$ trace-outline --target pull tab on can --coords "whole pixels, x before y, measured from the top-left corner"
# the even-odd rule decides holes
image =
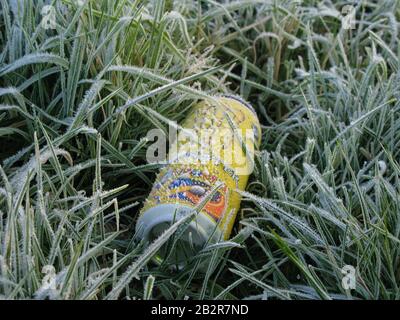
[[[160,170],[155,183],[143,207],[136,225],[136,233],[140,239],[144,239],[151,242],[158,237],[175,222],[197,209],[197,214],[179,240],[173,255],[174,262],[182,264],[202,249],[206,242],[213,243],[229,238],[240,204],[240,194],[236,191],[245,189],[249,176],[253,172],[254,162],[254,150],[259,147],[261,139],[261,129],[255,110],[240,98],[235,96],[222,96],[198,103],[182,124],[182,129],[178,131],[177,137],[170,147],[167,165]],[[162,248],[154,260],[162,261],[168,254],[167,248]]]

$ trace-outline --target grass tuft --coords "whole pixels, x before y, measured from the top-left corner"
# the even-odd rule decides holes
[[[71,0],[0,0],[0,297],[8,299],[118,299],[400,299],[400,102],[399,1],[357,1],[355,29],[343,28],[341,12],[347,1],[269,1],[247,0],[221,1],[122,0],[84,1],[82,6]],[[231,240],[215,245],[208,245],[178,273],[167,262],[157,266],[148,260],[165,243],[176,242],[186,221],[176,223],[147,249],[133,239],[136,217],[151,188],[158,166],[145,162],[148,129],[157,128],[166,131],[172,121],[181,121],[196,101],[223,93],[239,94],[254,106],[262,124],[262,144],[255,158],[256,174],[251,177]],[[55,9],[56,29],[47,31],[42,24],[42,8],[50,3]],[[350,291],[342,286],[342,268],[347,265],[356,268],[356,287]]]

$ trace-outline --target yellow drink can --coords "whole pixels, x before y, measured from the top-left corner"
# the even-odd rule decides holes
[[[241,197],[237,191],[245,189],[254,165],[254,150],[259,147],[261,140],[261,128],[255,111],[248,103],[235,96],[221,96],[197,104],[182,124],[174,142],[170,146],[168,160],[157,176],[156,181],[140,213],[136,226],[136,233],[139,238],[151,241],[155,239],[173,223],[195,210],[199,211],[195,219],[191,222],[180,240],[180,244],[187,244],[178,248],[178,260],[182,261],[202,248],[206,242],[213,243],[229,238],[240,205]],[[168,253],[164,252],[159,255],[159,260]]]

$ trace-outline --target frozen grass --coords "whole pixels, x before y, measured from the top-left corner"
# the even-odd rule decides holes
[[[0,297],[8,299],[27,298],[80,299],[128,298],[133,299],[336,299],[341,298],[400,299],[400,189],[400,116],[399,104],[400,80],[399,1],[358,1],[356,29],[347,31],[341,27],[340,12],[346,1],[268,1],[246,0],[224,1],[165,0],[149,1],[120,0],[84,1],[81,7],[72,0],[0,0],[0,176]],[[187,224],[185,219],[173,226],[147,250],[133,240],[135,218],[150,188],[158,167],[145,163],[146,131],[156,127],[167,130],[169,120],[181,120],[195,101],[222,92],[234,92],[249,100],[256,109],[263,125],[263,143],[256,157],[256,170],[243,197],[242,208],[231,241],[205,248],[178,273],[166,265],[156,266],[148,259],[167,240],[172,247]],[[41,9],[48,2],[56,6],[57,30],[46,30],[40,27]],[[357,268],[356,290],[343,290],[341,268],[347,264]],[[205,271],[198,267],[203,260],[211,261]]]

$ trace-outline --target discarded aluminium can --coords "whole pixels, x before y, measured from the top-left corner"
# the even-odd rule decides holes
[[[169,150],[169,157],[166,165],[161,169],[151,192],[146,201],[137,221],[136,232],[139,238],[151,241],[155,239],[165,231],[174,222],[197,209],[198,213],[195,219],[190,223],[175,249],[175,257],[179,263],[192,256],[202,248],[206,242],[213,243],[229,238],[240,204],[240,195],[236,190],[244,190],[254,165],[254,150],[259,147],[261,138],[261,129],[255,110],[240,98],[235,96],[220,96],[208,101],[203,101],[194,106],[192,111],[183,124]],[[155,260],[160,262],[169,253],[160,251]]]

